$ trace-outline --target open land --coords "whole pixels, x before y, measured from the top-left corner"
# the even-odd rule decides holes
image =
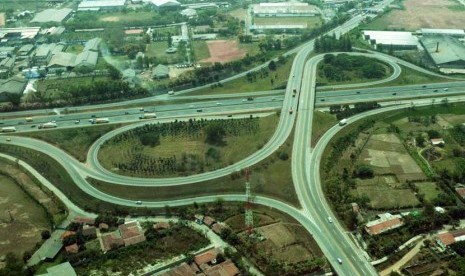
[[[239,42],[235,40],[216,40],[214,41],[208,41],[207,44],[210,55],[210,57],[199,61],[205,63],[213,63],[218,62],[223,63],[231,61],[245,57],[247,51],[238,47]]]
[[[0,173],[0,182],[2,189],[0,189],[0,220],[0,255],[4,255],[9,252],[13,252],[19,256],[25,251],[33,249],[36,243],[41,240],[41,231],[46,230],[50,230],[50,227],[45,210],[29,196],[17,185],[13,179]],[[14,220],[11,222],[9,212]]]
[[[100,16],[99,21],[108,22],[124,22],[126,21],[131,22],[144,21],[152,19],[154,17],[154,13],[149,11],[129,11],[127,12],[115,12],[108,14],[104,14]]]
[[[436,183],[432,182],[421,182],[419,183],[415,183],[415,185],[418,189],[420,194],[423,194],[426,201],[432,202],[435,198],[436,199],[440,192],[440,189],[438,188]]]
[[[168,43],[165,41],[159,41],[155,42],[152,42],[148,45],[147,46],[145,54],[149,57],[155,57],[160,63],[165,64],[174,64],[182,61],[183,57],[180,56],[178,52],[170,54],[169,54],[165,52],[168,48]]]
[[[206,59],[210,57],[210,54],[209,49],[207,45],[207,42],[203,40],[194,40],[196,41],[192,41],[191,44],[194,56],[195,56],[195,60],[202,60]]]
[[[405,8],[401,10],[395,9],[367,24],[364,28],[369,29],[377,29],[381,30],[386,29],[403,29],[411,31],[415,31],[421,28],[453,28],[462,29],[465,24],[465,16],[463,16],[463,10],[460,4],[451,0],[405,0],[402,4]]]
[[[162,158],[169,158],[174,156],[180,165],[184,158],[192,157],[192,162],[197,162],[206,171],[217,169],[234,163],[246,157],[265,144],[274,132],[278,121],[278,117],[274,115],[269,116],[257,119],[259,128],[256,132],[250,133],[244,133],[237,136],[226,136],[224,146],[215,146],[205,142],[206,137],[203,132],[197,136],[193,137],[181,135],[175,136],[170,135],[160,137],[160,145],[153,147],[142,145],[139,138],[135,137],[116,143],[108,143],[103,146],[99,153],[99,160],[104,167],[117,173],[133,176],[144,177],[164,177],[173,175],[164,175],[153,174],[147,175],[147,172],[140,172],[124,170],[118,170],[117,167],[121,167],[121,163],[129,165],[135,162],[135,159],[149,157],[157,159]],[[217,154],[213,159],[207,158],[213,150]],[[114,161],[118,159],[118,164]],[[185,171],[186,174],[192,173]]]

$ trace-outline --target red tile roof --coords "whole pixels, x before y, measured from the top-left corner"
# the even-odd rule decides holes
[[[455,243],[455,239],[453,235],[449,232],[441,234],[438,236],[443,245],[447,246],[451,244]]]
[[[223,225],[218,223],[215,223],[211,228],[213,232],[217,233],[215,234],[220,234],[222,230],[226,228],[227,227]]]
[[[94,218],[80,217],[76,217],[74,220],[74,222],[80,223],[82,224],[93,225],[95,224],[95,220]]]
[[[108,229],[109,228],[108,224],[104,223],[100,223],[99,225],[99,229]]]
[[[61,240],[63,240],[67,237],[75,235],[77,233],[74,231],[65,231],[61,236]]]
[[[199,266],[203,264],[209,263],[216,259],[218,252],[215,248],[195,256],[194,258],[194,262]]]
[[[158,222],[153,225],[153,229],[158,230],[168,229],[170,228],[170,224],[167,222]]]
[[[82,232],[83,236],[96,236],[96,227],[92,226],[84,225],[86,226],[83,226]]]
[[[110,234],[103,235],[101,236],[102,242],[102,251],[106,252],[112,249],[114,248],[112,247],[119,247],[124,245],[124,242],[122,238],[115,235],[115,233],[108,233]]]
[[[203,219],[204,224],[208,226],[211,226],[214,222],[215,224],[215,220],[211,217],[209,216],[205,216]]]
[[[124,245],[127,246],[128,246],[142,242],[146,240],[146,237],[142,234],[139,235],[124,239]]]
[[[78,247],[77,243],[75,243],[71,245],[65,247],[66,252],[70,253],[75,254],[79,252],[79,245]]]
[[[368,234],[372,235],[376,235],[389,230],[400,226],[404,224],[400,218],[394,218],[371,226],[369,227],[365,227],[366,230]]]
[[[231,260],[227,260],[219,264],[214,266],[204,271],[207,276],[235,276],[239,274],[240,272],[239,270]]]
[[[455,189],[458,194],[463,198],[465,198],[465,188],[461,187],[459,188],[457,188]]]

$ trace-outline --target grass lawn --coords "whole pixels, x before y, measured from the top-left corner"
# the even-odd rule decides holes
[[[319,17],[315,16],[316,17],[255,17],[253,20],[255,25],[287,25],[302,24],[306,24],[308,29],[309,28],[315,28],[321,25],[323,20]]]
[[[315,111],[313,114],[312,136],[312,141],[311,146],[315,146],[319,140],[321,136],[323,136],[326,131],[338,122],[335,115],[328,113],[330,112]]]
[[[256,80],[252,82],[248,81],[246,77],[242,77],[229,82],[224,83],[222,87],[208,88],[204,88],[188,94],[191,95],[206,95],[229,94],[246,92],[261,91],[276,89],[282,89],[286,86],[293,60],[293,56],[287,59],[285,64],[281,65],[277,67],[276,71],[269,71],[268,75],[263,77],[257,76]],[[271,79],[274,79],[272,84]]]
[[[191,43],[193,53],[196,61],[199,61],[206,58],[210,57],[210,54],[206,41],[200,40],[196,40]]]
[[[424,83],[430,83],[443,82],[454,81],[449,79],[429,75],[422,73],[404,66],[400,65],[402,71],[399,77],[396,79],[392,81],[384,83],[378,86],[389,86],[410,85]]]
[[[183,60],[183,57],[179,56],[178,52],[172,54],[168,54],[164,51],[169,48],[168,47],[168,43],[165,41],[158,41],[156,42],[152,42],[148,45],[147,46],[145,54],[149,57],[154,57],[158,59],[159,59],[160,63],[166,64],[166,63],[170,64],[174,64],[179,62]]]
[[[88,126],[79,128],[61,129],[57,129],[46,131],[42,131],[23,133],[18,133],[19,136],[24,136],[39,139],[55,145],[69,153],[81,162],[85,162],[88,150],[94,141],[106,133],[123,125],[120,124],[113,124],[109,125]]]
[[[68,78],[57,79],[53,79],[39,80],[36,82],[37,86],[37,91],[45,92],[49,93],[53,93],[61,90],[62,87],[75,86],[84,85],[88,85],[96,81],[104,81],[109,79],[105,76],[97,76],[93,77],[89,76],[84,77]]]
[[[435,199],[436,199],[440,192],[440,190],[434,182],[423,182],[421,183],[415,183],[415,186],[419,189],[419,193],[424,195],[426,200],[430,202]]]
[[[252,56],[256,55],[260,53],[259,42],[253,42],[251,43],[239,43],[238,45],[239,49],[245,49],[247,53],[251,56]]]
[[[147,146],[143,146],[138,135],[115,143],[111,140],[102,147],[99,153],[99,160],[104,167],[117,173],[131,176],[146,177],[162,177],[193,174],[199,172],[199,168],[181,170],[176,169],[174,174],[167,171],[160,175],[154,171],[149,173],[142,169],[144,166],[134,170],[115,170],[116,165],[123,164],[130,166],[140,158],[153,158],[155,159],[175,157],[179,166],[184,162],[180,161],[189,156],[198,156],[195,158],[191,158],[189,162],[203,163],[201,171],[209,171],[228,166],[248,156],[264,145],[274,133],[279,119],[275,114],[269,116],[257,119],[258,130],[251,132],[243,132],[236,136],[232,135],[225,137],[225,146],[217,146],[205,143],[206,137],[201,129],[196,136],[180,135],[175,136],[169,135],[160,137],[160,145],[153,147]],[[207,157],[207,152],[211,151],[215,150],[218,157]],[[251,119],[240,119],[245,122]],[[237,126],[244,130],[243,126]]]

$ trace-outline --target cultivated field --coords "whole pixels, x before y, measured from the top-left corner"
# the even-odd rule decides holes
[[[231,61],[242,58],[246,55],[246,50],[240,49],[238,45],[238,41],[234,40],[217,40],[213,41],[208,41],[207,44],[210,55],[210,57],[199,61],[205,63],[213,63],[218,62],[223,63]]]
[[[452,0],[406,0],[402,3],[405,9],[401,10],[393,10],[363,27],[367,29],[403,29],[413,31],[423,28],[453,28],[462,29],[465,24],[465,7]]]
[[[400,182],[404,182],[408,180],[420,180],[425,178],[425,177],[421,169],[407,152],[399,139],[393,134],[375,134],[370,138],[363,151],[359,160],[372,166],[376,175],[389,174],[394,174]]]
[[[136,12],[118,12],[107,14],[105,14],[99,17],[99,21],[108,22],[117,22],[132,21],[130,22],[141,21],[149,20],[155,16],[153,12],[142,11],[138,11]]]
[[[0,257],[11,251],[21,257],[24,251],[33,249],[34,245],[41,240],[41,231],[46,229],[50,230],[50,227],[45,210],[25,193],[15,182],[12,178],[0,174],[0,237]],[[14,221],[10,220],[9,212],[11,212]]]
[[[423,194],[425,199],[426,200],[430,202],[437,198],[440,192],[440,189],[438,188],[436,183],[432,182],[421,182],[419,183],[415,183],[415,185],[418,189],[420,194]]]

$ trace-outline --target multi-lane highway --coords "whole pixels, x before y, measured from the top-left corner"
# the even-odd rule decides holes
[[[251,101],[244,98],[224,98],[193,103],[177,103],[144,108],[143,112],[138,108],[119,110],[108,110],[84,114],[76,113],[62,116],[37,116],[32,123],[24,124],[24,118],[13,118],[1,120],[4,125],[16,125],[20,131],[35,129],[30,125],[55,120],[62,127],[75,127],[89,124],[90,116],[111,118],[112,122],[134,122],[145,111],[156,112],[159,121],[215,114],[225,117],[229,114],[241,112],[246,113],[281,108],[280,120],[273,136],[263,148],[241,161],[222,169],[188,177],[160,179],[132,178],[114,174],[101,167],[97,159],[98,148],[108,139],[119,133],[147,122],[146,121],[122,127],[106,134],[93,144],[89,152],[86,165],[81,163],[62,150],[44,142],[24,137],[15,137],[8,142],[2,139],[0,143],[7,143],[30,148],[46,153],[62,164],[69,175],[79,188],[98,199],[116,204],[138,207],[135,201],[106,194],[96,189],[86,181],[87,176],[121,185],[153,186],[190,184],[223,176],[257,163],[273,153],[286,140],[296,123],[292,160],[292,170],[294,183],[302,209],[297,209],[277,200],[259,196],[255,198],[256,203],[272,207],[287,213],[295,218],[312,234],[339,275],[375,275],[376,272],[357,247],[348,237],[336,220],[327,219],[334,216],[324,197],[320,183],[319,168],[322,153],[332,137],[339,131],[340,127],[336,126],[323,136],[315,148],[310,148],[312,116],[315,102],[320,103],[323,95],[326,103],[338,103],[340,98],[349,96],[353,99],[367,101],[374,94],[389,98],[386,94],[393,93],[413,93],[433,90],[432,95],[439,94],[433,89],[442,89],[442,93],[460,93],[460,85],[451,83],[430,85],[418,87],[399,88],[394,92],[388,88],[374,88],[345,91],[345,96],[341,90],[319,92],[321,95],[315,96],[316,67],[323,55],[316,56],[306,61],[313,48],[313,40],[289,53],[296,53],[288,81],[287,87],[284,94],[267,96],[263,94]],[[190,204],[194,202],[209,202],[215,200],[218,196],[207,196],[179,200],[144,202],[143,207],[162,207],[166,205],[176,206]],[[333,31],[337,36],[357,26],[361,20],[361,16],[356,16]],[[371,84],[378,84],[388,81],[398,76],[400,72],[397,61],[393,62],[384,55],[370,54],[391,64],[394,69],[392,77]],[[246,200],[244,195],[219,195],[226,200],[237,201]],[[351,121],[367,115],[356,115]],[[377,109],[368,114],[382,111]],[[130,103],[143,103],[138,100]],[[123,105],[119,103],[113,106]]]

